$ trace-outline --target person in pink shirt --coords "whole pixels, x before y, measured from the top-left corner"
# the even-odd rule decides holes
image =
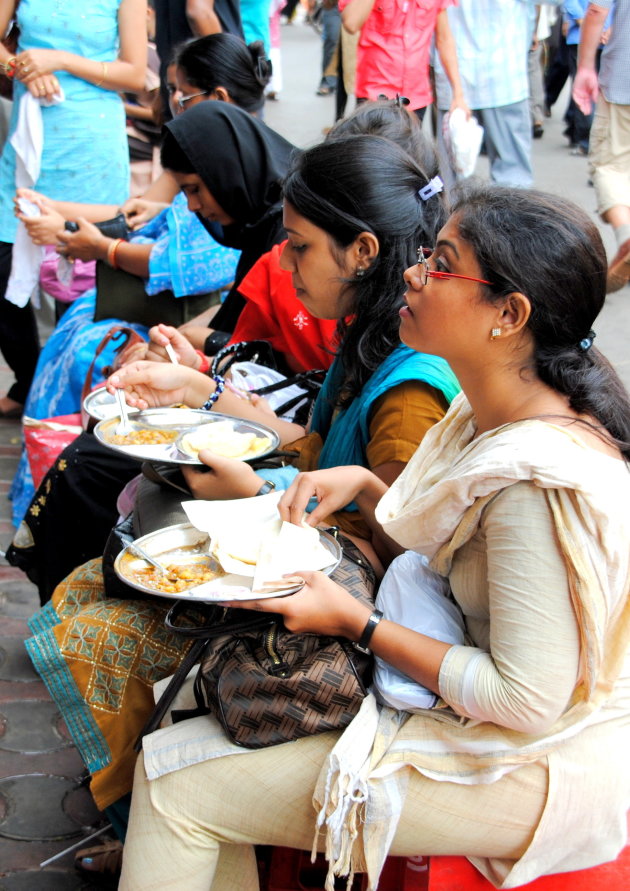
[[[452,109],[458,106],[470,114],[464,98],[458,70],[455,43],[449,26],[446,8],[455,4],[457,0],[339,0],[343,26],[351,33],[361,32],[358,48],[355,93],[358,102],[367,99],[376,99],[383,94],[392,99],[399,95],[407,98],[411,109],[422,119],[425,109],[434,99],[429,77],[429,58],[432,38],[434,34],[437,50],[453,91]]]

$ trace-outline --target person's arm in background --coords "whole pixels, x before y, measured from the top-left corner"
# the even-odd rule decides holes
[[[375,0],[350,0],[345,4],[342,0],[339,4],[343,26],[349,33],[354,34],[359,32],[369,17],[373,9]]]
[[[57,234],[57,240],[61,245],[58,249],[58,253],[71,259],[92,260],[100,260],[132,274],[146,279],[149,275],[149,261],[153,244],[140,244],[107,237],[96,227],[83,218],[77,220],[79,227],[77,232],[72,233],[63,230]]]
[[[443,10],[438,16],[436,21],[435,36],[436,49],[452,90],[451,112],[457,107],[463,108],[467,118],[472,114],[465,100],[458,67],[455,41],[449,24],[447,11]]]
[[[128,225],[133,229],[138,229],[171,204],[179,189],[174,179],[169,171],[164,171],[141,197],[129,198],[122,206],[111,204],[86,204],[69,201],[54,200],[34,190],[23,188],[17,190],[16,197],[24,197],[36,204],[42,212],[42,218],[29,218],[19,214],[16,204],[16,214],[25,224],[30,237],[38,244],[54,244],[56,232],[63,227],[63,223],[67,220],[75,221],[80,217],[92,223],[97,223],[111,218],[121,212],[125,215]]]
[[[16,0],[0,0],[0,35],[6,35],[11,21],[15,13],[17,6]],[[6,66],[7,62],[11,59],[16,57],[0,42],[0,65]]]
[[[222,32],[222,27],[218,17],[214,9],[214,4],[213,0],[186,0],[186,16],[190,27],[194,35],[199,37]]]
[[[16,57],[16,77],[24,83],[35,96],[53,95],[59,87],[54,72],[64,71],[106,90],[119,91],[140,91],[144,88],[147,54],[146,17],[146,0],[121,0],[118,12],[119,52],[117,59],[105,63],[60,50],[38,48],[26,50]]]
[[[572,93],[575,101],[582,112],[587,115],[591,113],[593,106],[597,101],[599,88],[596,67],[596,54],[600,44],[604,26],[609,10],[590,2],[583,19],[578,54],[578,65]]]

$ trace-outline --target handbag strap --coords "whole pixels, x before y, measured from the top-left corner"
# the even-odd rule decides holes
[[[233,634],[239,634],[268,627],[278,620],[278,615],[269,613],[261,615],[252,611],[232,610],[228,607],[221,607],[209,604],[192,604],[188,601],[177,600],[169,610],[164,621],[165,626],[169,631],[178,633],[185,637],[202,638],[207,641],[226,633]],[[178,624],[179,617],[192,607],[209,621],[203,624]]]
[[[322,369],[318,369],[310,371],[301,372],[281,380],[253,390],[258,395],[266,395],[296,384],[302,387],[309,392],[319,392],[321,385],[326,374],[326,371]]]
[[[172,465],[157,464],[146,461],[141,464],[141,472],[144,477],[150,481],[166,488],[176,490],[182,493],[189,499],[193,497],[189,489],[180,485],[172,479],[172,475],[180,473],[179,468]]]
[[[174,673],[164,691],[160,697],[151,715],[143,727],[134,745],[134,751],[141,752],[143,736],[150,734],[159,727],[165,715],[193,666],[199,661],[208,641],[204,639],[194,640],[186,655]]]
[[[118,357],[126,347],[143,341],[142,337],[130,327],[121,325],[116,325],[111,327],[96,348],[94,357],[88,369],[83,385],[81,394],[82,420],[84,429],[87,429],[83,416],[83,402],[92,389],[93,385],[92,380],[94,368],[97,359],[103,351],[110,341],[125,338],[116,349]]]
[[[253,361],[273,369],[277,367],[272,348],[268,342],[263,340],[254,340],[228,344],[217,351],[211,362],[210,375],[225,374],[232,364],[238,361]]]

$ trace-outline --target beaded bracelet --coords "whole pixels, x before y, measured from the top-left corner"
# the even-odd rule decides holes
[[[216,386],[215,390],[201,407],[201,410],[206,411],[211,411],[216,402],[225,389],[225,381],[223,377],[219,375],[212,376],[212,379]]]
[[[196,348],[195,353],[200,357],[200,364],[197,370],[205,374],[209,371],[210,365],[210,361],[208,357],[200,350]]]

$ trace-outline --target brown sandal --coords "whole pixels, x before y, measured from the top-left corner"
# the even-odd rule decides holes
[[[75,854],[74,865],[76,870],[86,876],[90,876],[93,880],[99,877],[105,880],[118,880],[122,867],[123,845],[119,840],[106,840],[102,844],[80,850]]]
[[[615,258],[608,269],[606,287],[606,293],[612,293],[624,287],[630,280],[630,252],[620,259]]]

